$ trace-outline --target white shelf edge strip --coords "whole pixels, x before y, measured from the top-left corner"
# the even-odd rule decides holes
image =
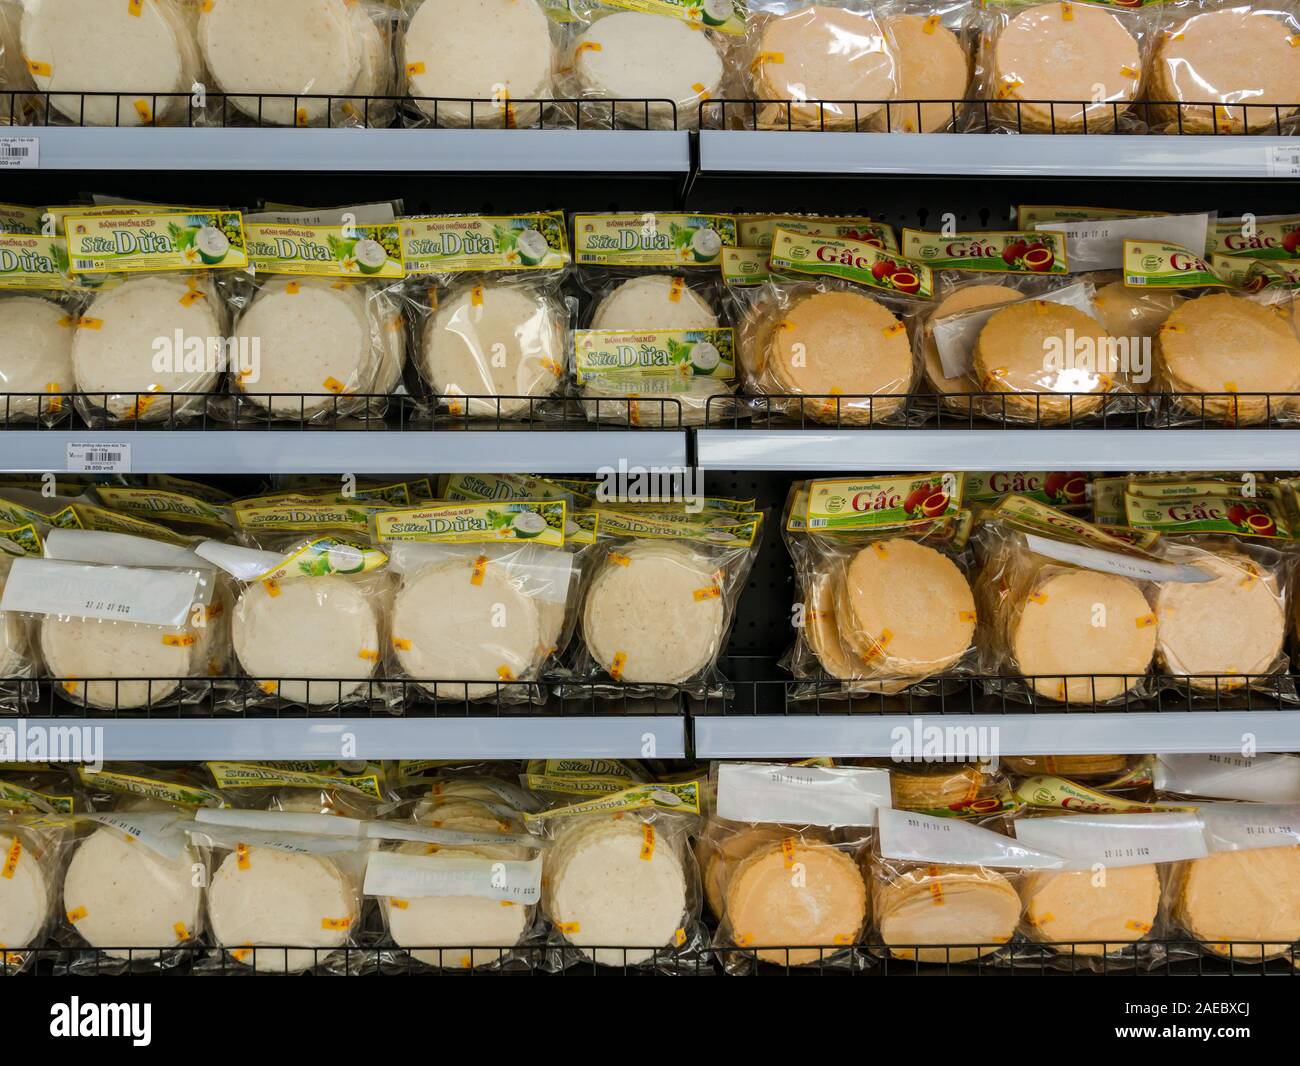
[[[1037,468],[1094,471],[1138,469],[1167,470],[1288,470],[1300,468],[1300,433],[1283,430],[889,430],[703,430],[698,433],[698,464],[702,469],[825,470],[887,470],[892,471],[1021,469],[1028,462]]]
[[[62,760],[96,758],[106,761],[303,760],[430,758],[465,759],[477,758],[510,759],[581,757],[678,759],[686,756],[685,719],[674,716],[610,716],[604,717],[522,717],[285,719],[243,720],[221,719],[13,719],[0,722],[0,753],[14,752],[17,759],[46,759],[34,745],[64,743]]]
[[[1096,177],[1215,177],[1219,178],[1296,177],[1296,146],[1293,138],[1260,136],[1171,135],[919,134],[732,130],[700,133],[700,174],[765,173],[940,175]]]
[[[698,717],[692,721],[698,758],[765,758],[918,756],[927,737],[937,738],[948,755],[976,758],[994,755],[1137,753],[1220,753],[1242,751],[1247,742],[1258,752],[1300,751],[1300,710],[1241,712],[1129,712],[1030,713],[1001,715],[818,715]]]
[[[69,470],[69,445],[130,444],[130,456],[123,473],[219,474],[238,473],[370,473],[481,472],[589,473],[624,458],[630,466],[685,467],[688,445],[684,431],[451,431],[320,431],[206,430],[138,431],[108,429],[67,431],[0,430],[0,472],[30,474]]]
[[[597,169],[601,172],[685,174],[691,169],[689,135],[686,131],[376,129],[165,128],[22,127],[13,134],[39,140],[39,168],[44,170],[181,171],[268,171],[570,172]]]

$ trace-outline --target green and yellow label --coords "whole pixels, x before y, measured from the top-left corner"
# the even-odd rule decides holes
[[[1286,217],[1259,219],[1220,219],[1215,222],[1212,238],[1212,251],[1226,256],[1265,260],[1300,259],[1300,215]]]
[[[1180,246],[1164,242],[1125,239],[1123,252],[1124,282],[1126,287],[1175,289],[1184,288],[1225,288],[1229,286],[1202,256]]]
[[[775,236],[769,264],[773,271],[834,277],[879,290],[915,298],[930,299],[934,294],[933,274],[929,266],[862,242],[843,238],[809,237],[778,228]]]
[[[801,529],[811,532],[824,531],[839,532],[910,526],[934,522],[957,514],[962,508],[966,475],[959,472],[945,472],[907,477],[868,479],[843,478],[813,481],[808,487],[807,511]]]
[[[79,767],[78,774],[83,786],[92,789],[103,789],[112,792],[154,799],[177,806],[190,807],[222,807],[223,803],[220,796],[213,792],[202,788],[144,776],[106,770],[94,771]]]
[[[1234,498],[1209,494],[1170,498],[1152,499],[1126,493],[1125,502],[1128,524],[1134,528],[1154,530],[1161,533],[1218,533],[1272,539],[1291,539],[1290,527],[1280,508],[1275,507],[1271,501],[1260,498]]]
[[[946,234],[907,228],[903,230],[902,254],[910,259],[923,261],[933,269],[960,269],[968,271],[1049,275],[1068,274],[1065,235],[1044,231],[1037,232],[1015,231]]]
[[[735,375],[734,335],[731,327],[701,330],[623,331],[581,330],[576,332],[574,342],[576,379],[581,383],[598,376],[610,374],[698,376],[732,380]]]
[[[111,509],[158,522],[205,526],[220,531],[233,529],[235,525],[234,513],[230,508],[219,506],[184,494],[148,488],[104,485],[96,488],[96,495],[103,504]]]
[[[57,238],[29,235],[2,235],[0,239],[0,289],[62,291],[72,288],[66,242]],[[73,324],[70,318],[67,324],[70,329]]]
[[[413,274],[546,270],[561,270],[571,261],[564,215],[560,211],[528,215],[502,216],[447,216],[404,218],[400,221],[401,245],[409,272]]]
[[[328,226],[251,222],[246,225],[247,244],[250,261],[258,274],[385,280],[402,279],[406,274],[398,225],[332,225]]]
[[[1099,221],[1139,217],[1167,216],[1168,212],[1152,211],[1135,212],[1130,209],[1102,208],[1096,207],[1056,205],[1018,205],[1016,225],[1019,230],[1034,230],[1036,226],[1045,223],[1087,221]]]
[[[436,506],[382,511],[374,516],[375,536],[380,543],[404,541],[425,541],[449,543],[529,543],[541,546],[562,547],[565,541],[567,503],[562,500],[514,501],[469,502],[452,506]]]
[[[743,35],[745,31],[747,10],[745,0],[604,0],[608,5],[635,11],[669,16],[683,20],[698,28],[707,29],[731,35]]]
[[[71,215],[64,220],[71,271],[76,274],[125,273],[148,271],[188,271],[222,269],[247,269],[250,264],[241,213],[228,211],[91,214]]]
[[[205,764],[220,789],[308,788],[326,791],[339,790],[352,792],[377,799],[382,798],[384,793],[381,775],[377,771],[353,776],[291,769],[289,764],[229,762],[218,761]]]
[[[899,252],[898,241],[892,226],[865,216],[746,215],[745,215],[738,216],[738,243],[744,247],[771,250],[777,228],[807,236],[831,237],[855,240],[889,251]]]
[[[755,286],[765,283],[770,279],[769,260],[769,249],[754,247],[725,247],[719,264],[723,280],[728,286]]]
[[[736,217],[728,215],[647,214],[577,215],[574,219],[575,261],[580,264],[614,266],[651,266],[685,268],[718,267],[724,247],[738,245]]]

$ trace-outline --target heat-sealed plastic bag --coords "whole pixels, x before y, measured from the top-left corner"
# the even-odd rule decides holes
[[[246,225],[250,258],[259,277],[256,288],[239,301],[232,346],[238,357],[238,368],[232,368],[232,386],[251,418],[317,422],[351,416],[383,417],[386,396],[400,385],[405,361],[405,333],[401,295],[405,269],[395,211],[389,204],[321,212],[276,212],[251,215]]]
[[[371,514],[385,505],[357,502],[337,504],[306,500],[237,509],[236,518],[251,548],[210,540],[199,545],[196,552],[232,576],[240,589],[230,614],[230,632],[235,661],[248,683],[226,697],[231,709],[242,709],[251,704],[304,705],[316,709],[374,702],[381,694],[373,678],[381,663],[387,636],[391,587],[385,554],[370,547],[367,524]]]
[[[1147,90],[1151,123],[1171,133],[1284,133],[1297,110],[1300,81],[1293,50],[1300,23],[1293,6],[1279,4],[1245,4],[1212,0],[1184,0],[1157,7],[1158,23]]]
[[[225,799],[191,772],[117,763],[99,771],[79,770],[81,784],[91,794],[92,812],[72,816],[78,837],[64,871],[62,907],[71,954],[60,962],[69,972],[81,975],[166,970],[182,962],[204,936],[205,852],[187,836],[197,809],[221,807]]]
[[[721,920],[714,945],[729,973],[744,973],[760,964],[859,970],[866,960],[860,949],[868,919],[868,893],[862,869],[879,808],[890,806],[890,778],[887,770],[849,767],[797,766],[768,763],[719,763],[712,770],[717,805],[703,835],[706,857],[701,873],[706,893]]]
[[[972,108],[969,127],[986,133],[990,127],[1030,133],[1101,133],[1132,126],[1129,109],[1142,92],[1151,36],[1148,21],[1135,12],[1120,7],[1069,0],[1032,4],[1011,0],[993,0],[972,17],[982,42],[977,60],[973,97],[993,102]]]
[[[711,99],[733,95],[727,90],[732,79],[733,53],[746,24],[745,5],[731,0],[709,0],[694,9],[670,0],[591,0],[581,4],[581,20],[568,28],[563,52],[562,95],[578,99],[609,102],[578,103],[579,127],[628,127],[638,129],[693,129],[699,125],[701,105]]]
[[[560,23],[573,20],[569,5],[543,0],[404,0],[400,53],[404,91],[415,107],[404,115],[407,123],[465,128],[533,128],[542,124],[554,92]]]
[[[897,692],[934,676],[973,666],[976,611],[964,549],[971,519],[962,509],[963,475],[935,474],[897,479],[835,479],[809,482],[802,514],[790,513],[785,532],[803,596],[797,642],[790,666],[796,677],[809,681],[796,692],[811,697]]]
[[[810,129],[865,130],[883,128],[886,102],[899,98],[903,70],[897,47],[874,6],[858,0],[842,0],[813,4],[795,0],[765,0],[751,5],[744,56],[748,72],[748,95],[755,105],[733,109],[746,124],[761,129]]]
[[[1199,797],[1265,803],[1300,803],[1300,756],[1289,754],[1262,754],[1249,756],[1238,753],[1215,754],[1167,754],[1156,757],[1153,769],[1153,783],[1156,790],[1164,797]]]
[[[239,212],[108,207],[60,213],[72,272],[96,292],[75,324],[72,352],[78,411],[91,424],[177,422],[208,415],[211,408],[209,394],[217,391],[233,356],[228,340],[228,304],[252,275]]]
[[[555,806],[524,816],[530,830],[545,838],[542,909],[550,927],[548,963],[558,971],[583,962],[630,971],[645,970],[685,974],[710,972],[704,959],[707,943],[700,919],[701,905],[699,877],[689,839],[696,829],[701,807],[701,781],[643,783],[581,790],[593,798],[577,801],[572,794],[557,799]]]
[[[23,7],[22,0],[0,0],[0,125],[20,125],[27,120],[34,101],[22,91],[34,89],[31,73],[23,56],[20,35]]]
[[[437,404],[437,413],[458,419],[535,420],[549,416],[551,398],[563,389],[572,308],[561,288],[570,263],[566,222],[561,212],[499,216],[444,216],[401,219],[402,242],[411,279],[407,290],[414,304],[415,355],[418,368]]]
[[[37,962],[38,950],[46,946],[47,939],[56,926],[59,909],[59,887],[71,834],[64,817],[37,801],[17,800],[0,781],[0,945],[0,975],[11,976],[28,970]]]
[[[27,701],[37,695],[34,685],[21,679],[33,677],[37,671],[37,658],[29,620],[18,614],[7,613],[0,608],[0,714],[21,710]],[[43,552],[42,533],[31,523],[13,524],[0,512],[0,602],[13,561],[30,556],[39,558]]]
[[[395,81],[391,8],[376,0],[339,4],[329,0],[290,0],[272,5],[250,0],[217,0],[202,5],[197,24],[198,43],[212,82],[213,97],[207,101],[209,120],[223,126],[230,125],[233,111],[259,126],[384,126],[392,120]]]
[[[190,124],[191,95],[202,76],[203,63],[195,33],[194,20],[183,0],[143,0],[121,4],[107,4],[89,0],[24,0],[20,28],[21,52],[40,96],[36,98],[37,120],[42,125],[56,120],[82,126],[136,126]]]
[[[703,513],[700,521],[678,520],[685,509],[665,506],[660,513],[602,509],[597,540],[585,569],[580,621],[583,645],[576,667],[577,678],[616,683],[620,696],[644,686],[680,686],[701,694],[717,687],[722,682],[716,666],[734,619],[735,607],[758,548],[764,516],[756,512],[719,516]]]
[[[575,585],[574,555],[566,549],[567,506],[563,500],[511,502],[435,502],[422,507],[378,512],[373,519],[374,542],[389,556],[390,568],[401,580],[393,602],[391,638],[386,655],[390,677],[401,680],[390,689],[390,700],[399,707],[425,696],[456,702],[491,699],[509,703],[541,696],[534,682],[544,674],[563,638]]]
[[[897,57],[898,100],[886,105],[889,132],[940,133],[960,129],[965,116],[973,69],[975,34],[969,18],[970,4],[962,0],[899,0],[883,6],[881,24]]]

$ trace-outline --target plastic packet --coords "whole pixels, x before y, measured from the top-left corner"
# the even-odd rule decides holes
[[[183,492],[148,486],[96,485],[92,491],[96,500],[108,509],[164,525],[182,535],[215,536],[232,536],[236,528],[235,514],[229,506]]]
[[[195,550],[232,577],[240,590],[229,616],[234,658],[247,683],[222,698],[228,710],[242,710],[251,705],[305,705],[316,710],[374,702],[381,694],[373,678],[380,666],[387,637],[391,592],[386,555],[370,546],[368,532],[369,517],[386,505],[352,502],[341,504],[300,501],[237,509],[236,518],[250,548],[208,539]]]
[[[809,482],[801,514],[792,510],[786,525],[787,544],[794,561],[803,598],[791,672],[809,683],[795,687],[797,697],[829,697],[898,692],[938,674],[948,674],[973,664],[976,611],[964,549],[971,519],[962,509],[963,475],[946,473],[889,479],[834,479]]]
[[[993,0],[971,17],[982,41],[977,60],[972,96],[991,102],[972,108],[967,128],[987,132],[992,129],[1034,133],[1098,133],[1139,128],[1129,110],[1142,92],[1150,45],[1149,21],[1136,12],[1107,5],[1066,0],[1035,4],[1006,0]]]
[[[878,8],[883,29],[897,57],[898,99],[886,107],[889,132],[941,133],[959,130],[964,123],[973,72],[973,55],[976,36],[969,20],[970,4],[964,0],[895,0]]]
[[[1106,782],[1101,788],[1112,792],[1120,786],[1116,782],[1131,780],[1150,785],[1151,779],[1150,769],[1145,767],[1149,757],[1114,754],[1083,754],[1079,755],[1002,755],[999,764],[1008,772],[1027,777],[1050,775],[1078,781],[1091,782],[1099,778]]]
[[[262,4],[252,0],[221,0],[204,4],[198,16],[197,36],[204,63],[212,81],[212,97],[206,101],[208,123],[229,126],[234,112],[257,126],[385,126],[392,120],[395,82],[391,9],[387,3],[369,0],[341,5],[328,0],[291,0],[278,4]]]
[[[898,99],[903,71],[898,49],[873,5],[853,0],[809,4],[794,0],[766,0],[751,4],[744,57],[748,74],[746,94],[755,104],[732,109],[736,119],[759,129],[866,130],[884,128],[886,102]]]
[[[167,970],[183,962],[204,937],[204,895],[206,855],[187,835],[197,809],[224,805],[224,798],[192,772],[116,763],[98,771],[79,769],[80,782],[91,796],[92,812],[68,816],[78,836],[64,872],[62,903],[69,954],[60,959],[60,968],[77,975]]]
[[[583,101],[578,103],[578,128],[693,129],[700,125],[701,106],[711,99],[731,96],[739,41],[745,32],[745,5],[734,0],[709,0],[692,9],[671,0],[591,0],[579,4],[580,19],[566,28],[561,75],[561,95]]]
[[[246,223],[250,258],[259,277],[256,288],[239,300],[232,345],[238,361],[231,374],[233,388],[249,418],[315,423],[353,416],[381,418],[386,408],[385,397],[400,386],[406,354],[401,292],[406,274],[395,212],[390,204],[322,212],[276,212],[251,215]]]
[[[203,63],[192,17],[181,0],[146,0],[124,4],[104,4],[89,0],[24,0],[20,30],[21,52],[39,95],[35,100],[38,123],[62,122],[83,126],[140,126],[190,124],[192,113],[191,95],[202,78]]]
[[[894,808],[945,817],[951,816],[986,818],[1014,812],[1020,805],[998,760],[958,762],[896,761],[888,763]]]
[[[678,520],[686,513],[683,507],[664,506],[656,511],[601,510],[597,542],[584,569],[580,621],[583,643],[575,668],[576,679],[608,683],[615,695],[654,694],[655,686],[671,686],[702,694],[715,689],[722,681],[716,666],[734,619],[736,604],[759,546],[764,517],[759,511],[719,517],[705,512],[696,520]]]
[[[34,89],[32,78],[22,52],[20,30],[23,8],[22,0],[0,0],[0,125],[21,125],[27,121],[34,101],[22,92]]]
[[[411,102],[404,115],[407,124],[478,128],[534,128],[543,125],[554,91],[561,22],[573,20],[568,3],[538,0],[403,0],[400,56],[403,90]]]
[[[705,892],[721,922],[713,945],[729,973],[744,973],[762,965],[860,970],[866,961],[860,949],[868,915],[867,889],[862,868],[879,808],[890,806],[890,778],[887,770],[849,767],[797,766],[772,763],[718,763],[712,769],[717,804],[702,836],[707,848],[701,871]]]
[[[541,908],[550,928],[547,965],[558,971],[583,962],[630,971],[644,970],[683,974],[708,972],[706,935],[702,925],[699,876],[689,838],[697,830],[703,783],[659,781],[636,784],[598,781],[588,790],[586,776],[578,773],[564,784],[592,798],[574,800],[573,794],[556,797],[553,806],[524,815],[527,826],[545,841]]]
[[[42,806],[16,802],[8,794],[4,782],[0,782],[0,938],[0,975],[9,976],[21,973],[33,967],[51,932],[56,928],[62,874],[71,835],[61,816]]]
[[[71,351],[79,414],[93,425],[181,422],[210,414],[209,394],[217,392],[234,356],[228,338],[228,306],[252,277],[240,212],[118,207],[61,211],[58,219],[66,236],[71,269],[80,282],[96,291],[76,323]]]
[[[1212,0],[1182,0],[1160,6],[1148,87],[1150,122],[1164,131],[1174,133],[1286,133],[1297,110],[1296,100],[1300,82],[1292,49],[1300,24],[1293,7],[1273,4],[1250,5]]]
[[[1153,785],[1161,796],[1177,798],[1196,797],[1264,803],[1300,803],[1300,756],[1289,754],[1263,754],[1248,756],[1237,753],[1214,754],[1165,754],[1156,757],[1153,769]]]
[[[465,422],[476,419],[537,421],[552,416],[551,398],[563,390],[572,307],[561,289],[571,263],[566,223],[561,212],[498,216],[433,216],[401,219],[400,228],[410,279],[407,293],[415,308],[412,313],[416,364],[437,406],[435,414]]]
[[[645,214],[577,215],[573,220],[578,279],[593,307],[585,327],[574,334],[573,374],[587,420],[657,428],[679,428],[739,410],[729,399],[736,375],[735,338],[719,314],[720,297],[714,273],[725,250],[737,242],[736,219],[730,215]]]
[[[1296,562],[1291,531],[1285,512],[1266,496],[1253,494],[1255,482],[1223,482],[1137,478],[1129,480],[1124,497],[1127,526],[1161,533],[1164,560],[1203,571],[1208,579],[1195,583],[1161,585],[1153,604],[1158,620],[1156,658],[1170,688],[1189,697],[1202,696],[1217,700],[1247,686],[1294,702],[1298,697],[1288,669],[1286,646],[1292,610],[1290,592]]]
[[[20,711],[39,694],[31,680],[37,673],[36,650],[33,646],[31,627],[28,618],[0,610],[0,714]],[[0,603],[13,561],[26,557],[40,557],[43,553],[42,533],[31,523],[16,525],[0,514]]]
[[[391,705],[400,708],[425,696],[441,701],[464,702],[492,699],[502,704],[541,698],[535,681],[543,676],[564,637],[571,597],[576,591],[573,554],[566,550],[567,505],[563,500],[437,503],[411,509],[382,511],[373,516],[373,541],[388,555],[399,584],[393,603],[391,639],[385,652],[389,676],[397,680],[388,693]]]
[[[751,314],[742,331],[752,374],[750,388],[767,398],[764,405],[800,423],[867,425],[900,423],[910,418],[909,395],[918,375],[910,338],[923,302],[933,296],[933,278],[929,268],[866,241],[806,234],[778,227],[772,244],[769,282],[747,293]]]

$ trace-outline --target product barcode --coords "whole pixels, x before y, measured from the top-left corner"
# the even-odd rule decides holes
[[[24,145],[15,145],[6,143],[0,145],[0,156],[7,158],[26,158],[31,155],[30,148]]]
[[[94,270],[97,265],[96,260],[80,259],[73,259],[73,267],[74,271],[85,271]]]
[[[92,451],[84,454],[84,460],[89,463],[118,463],[123,461],[124,456],[121,452],[111,451]]]
[[[829,525],[829,520],[820,518],[808,518],[808,528],[823,528]]]
[[[1148,279],[1144,277],[1138,276],[1136,277],[1129,277],[1125,279],[1125,284],[1129,286],[1140,286],[1148,284]]]

